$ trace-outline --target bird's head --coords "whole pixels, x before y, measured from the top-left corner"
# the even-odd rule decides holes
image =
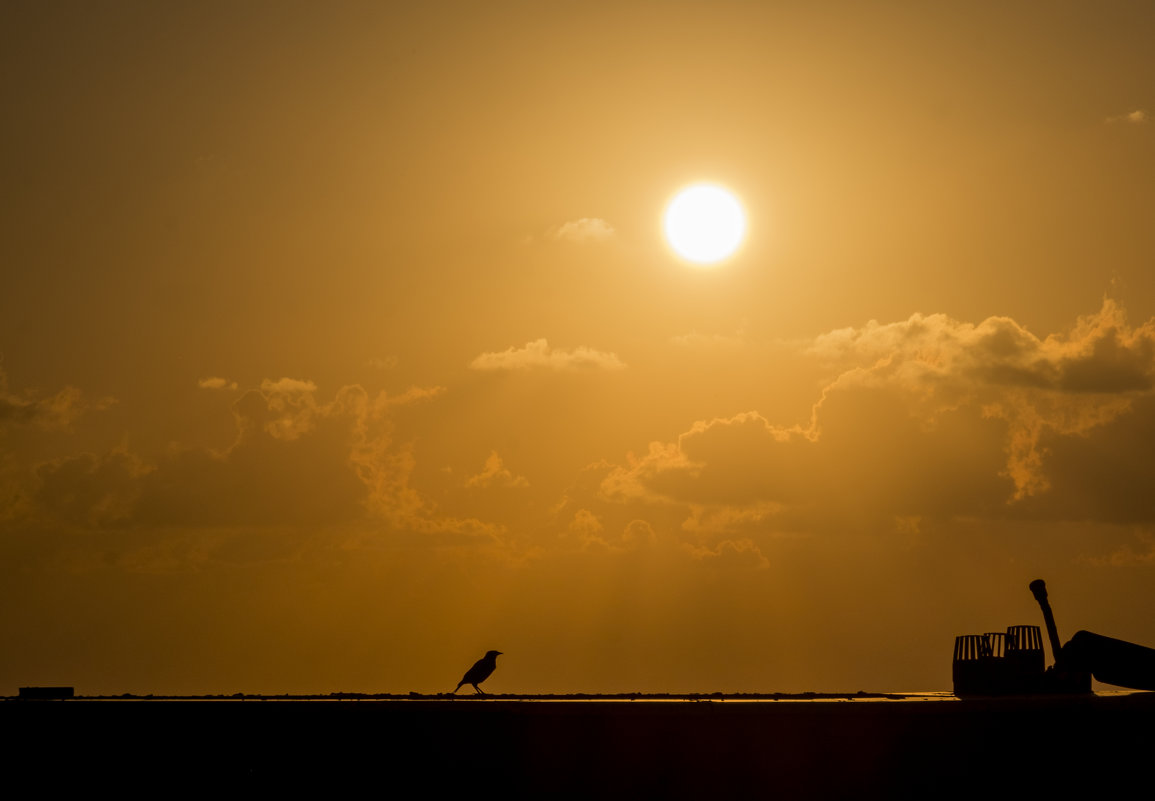
[[[491,650],[486,653],[485,657],[488,659],[495,659],[497,656],[502,655],[502,652],[494,650]]]

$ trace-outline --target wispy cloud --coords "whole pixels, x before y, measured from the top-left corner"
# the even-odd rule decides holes
[[[15,393],[9,391],[6,374],[0,367],[0,429],[7,425],[32,424],[43,429],[67,429],[89,409],[102,410],[116,403],[115,398],[109,397],[94,401],[86,399],[76,387],[67,386],[50,396],[39,397],[32,393]]]
[[[594,369],[617,370],[627,367],[614,353],[601,351],[582,346],[569,350],[551,348],[544,337],[519,348],[511,347],[505,351],[481,353],[469,365],[471,369],[487,371],[510,370],[523,371],[536,369],[565,370]]]
[[[1147,123],[1150,119],[1150,115],[1144,110],[1140,109],[1106,118],[1105,123],[1110,124],[1122,123],[1139,125]]]
[[[370,394],[358,385],[343,386],[328,400],[318,397],[318,385],[307,379],[281,378],[262,380],[260,388],[246,391],[231,405],[236,439],[225,449],[171,447],[151,458],[129,451],[125,445],[103,454],[82,453],[52,459],[8,476],[10,487],[0,483],[0,520],[19,517],[35,524],[126,530],[160,527],[171,531],[210,530],[225,537],[243,530],[273,530],[287,527],[341,525],[360,520],[384,521],[388,530],[439,537],[458,544],[495,542],[500,530],[496,526],[472,518],[451,516],[438,512],[409,481],[416,465],[411,445],[395,441],[394,409],[434,399],[442,390],[437,387],[415,387],[398,394]],[[525,480],[510,473],[499,463],[488,463],[482,480],[520,487]]]
[[[682,545],[694,558],[712,565],[734,569],[766,569],[770,563],[756,544],[747,538],[736,540],[723,540],[712,548],[688,544]]]
[[[239,387],[236,381],[231,381],[222,377],[213,376],[202,379],[198,381],[198,386],[203,389],[218,390],[235,390]]]
[[[606,241],[614,237],[616,231],[606,220],[599,218],[580,218],[549,229],[547,237],[554,240],[571,242],[580,244],[602,242]]]
[[[395,369],[399,363],[398,357],[390,355],[388,356],[371,358],[368,362],[368,366],[374,369],[385,371]]]

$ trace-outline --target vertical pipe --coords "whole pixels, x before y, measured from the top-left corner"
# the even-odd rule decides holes
[[[1054,660],[1058,662],[1061,645],[1052,611],[1049,602],[1044,580],[1038,579],[1031,582],[1029,587],[1042,611],[1049,639]]]

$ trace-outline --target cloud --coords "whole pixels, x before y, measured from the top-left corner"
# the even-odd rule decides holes
[[[584,508],[576,511],[568,527],[569,532],[585,537],[589,537],[598,534],[605,528],[596,515],[589,510]]]
[[[214,377],[201,378],[198,382],[198,386],[203,389],[218,390],[236,390],[238,386],[237,382],[220,377]]]
[[[411,446],[395,438],[395,417],[402,408],[437,397],[442,389],[415,387],[397,395],[384,392],[371,395],[358,385],[342,386],[329,401],[323,400],[314,381],[282,377],[263,381],[259,390],[246,391],[231,407],[236,429],[235,441],[222,451],[199,447],[171,447],[153,459],[121,447],[104,454],[84,453],[48,460],[25,472],[6,467],[0,487],[0,517],[46,526],[125,531],[150,531],[167,536],[175,532],[234,532],[277,529],[319,531],[361,522],[383,536],[409,533],[448,545],[498,541],[501,527],[477,519],[442,514],[410,484],[416,463]]]
[[[546,339],[542,338],[528,343],[520,348],[511,347],[505,351],[481,353],[468,365],[472,369],[482,371],[548,369],[557,371],[598,369],[613,370],[625,369],[626,365],[613,353],[599,351],[583,346],[569,351],[551,348]]]
[[[580,544],[581,550],[608,553],[620,553],[650,549],[659,545],[660,538],[649,521],[641,519],[632,519],[622,527],[619,534],[608,531],[600,518],[588,509],[583,508],[576,511],[563,536],[570,537]]]
[[[277,380],[263,379],[259,391],[249,390],[235,403],[234,410],[242,429],[254,425],[259,425],[275,439],[294,440],[311,430],[318,417],[326,415],[328,410],[318,405],[315,398],[317,387],[312,381],[285,378]]]
[[[639,504],[675,513],[681,535],[702,547],[715,548],[725,540],[776,538],[809,530],[862,524],[899,514],[942,517],[989,514],[1003,508],[1013,486],[1000,472],[1005,460],[998,422],[984,419],[978,411],[944,413],[937,425],[928,429],[912,416],[900,393],[857,387],[828,394],[820,405],[816,426],[777,427],[755,411],[696,423],[671,443],[652,442],[647,453],[606,472],[597,492],[600,500],[635,510]]]
[[[1068,393],[1107,394],[1151,389],[1155,378],[1155,319],[1133,329],[1129,324],[1124,310],[1113,300],[1105,299],[1098,313],[1079,318],[1071,333],[1038,338],[1009,317],[991,317],[976,325],[957,321],[941,314],[925,316],[917,314],[902,322],[883,325],[873,321],[861,328],[845,328],[817,337],[809,352],[831,362],[858,365],[857,379],[869,376],[902,383],[930,394],[992,387],[1036,389]]]
[[[583,549],[594,547],[607,548],[608,544],[602,536],[604,526],[599,518],[591,511],[583,508],[576,511],[572,519],[568,525],[566,535],[573,537],[580,543]]]
[[[614,237],[616,231],[608,222],[599,218],[583,218],[571,221],[550,229],[547,233],[548,238],[558,241],[563,241],[581,244],[604,242]]]
[[[652,442],[645,453],[605,470],[596,492],[602,503],[634,508],[639,504],[681,515],[681,532],[715,544],[824,526],[829,530],[877,522],[880,531],[898,519],[990,519],[1010,516],[1133,523],[1155,521],[1155,501],[1148,489],[1155,481],[1155,467],[1147,452],[1155,434],[1155,320],[1132,326],[1121,306],[1108,298],[1096,313],[1079,318],[1069,331],[1040,338],[1012,319],[1000,316],[969,324],[943,315],[913,315],[905,321],[834,330],[801,345],[804,352],[834,372],[804,422],[778,426],[757,411],[697,421],[671,442]]]
[[[931,423],[939,413],[968,404],[981,406],[984,415],[1006,421],[1008,432],[1006,473],[1014,480],[1016,499],[1047,489],[1038,440],[1047,432],[1079,437],[1127,412],[1135,398],[1155,387],[1155,319],[1133,328],[1120,304],[1106,298],[1097,313],[1080,318],[1068,334],[1038,338],[1010,318],[992,317],[976,325],[957,321],[943,315],[914,315],[904,322],[881,325],[873,321],[860,329],[842,329],[817,338],[809,352],[848,368],[827,390],[859,386],[889,386],[906,394],[918,416]]]
[[[1143,124],[1149,121],[1150,117],[1146,111],[1139,109],[1130,112],[1106,118],[1105,122],[1108,124],[1122,123],[1131,124]]]
[[[1155,469],[1150,458],[1150,443],[1155,441],[1155,394],[1146,394],[1133,400],[1124,412],[1081,434],[1071,435],[1055,429],[1044,429],[1040,432],[1036,449],[1039,473],[1045,478],[1047,491],[1018,502],[1022,512],[1042,519],[1091,520],[1127,525],[1152,524],[1155,520],[1155,494],[1149,491],[1155,483]]]
[[[1088,560],[1093,564],[1115,567],[1155,565],[1155,535],[1148,531],[1136,532],[1135,542],[1123,544],[1106,556],[1094,557]]]
[[[529,486],[529,482],[525,477],[515,475],[505,467],[501,458],[496,451],[492,451],[488,458],[482,471],[466,480],[465,486],[473,488],[487,488],[491,487],[510,488],[524,488]]]
[[[613,468],[603,479],[600,488],[601,497],[617,501],[638,500],[710,505],[759,503],[778,496],[785,497],[794,494],[792,475],[797,475],[797,461],[781,451],[796,452],[798,446],[791,447],[792,440],[805,439],[805,432],[798,428],[784,429],[773,426],[756,411],[731,417],[696,422],[673,443],[652,442],[644,457],[630,455],[627,466]]]
[[[641,519],[633,519],[624,527],[622,534],[622,541],[627,548],[634,548],[650,547],[658,543],[658,536],[649,522]]]
[[[6,373],[0,368],[0,431],[9,426],[28,424],[47,430],[62,430],[70,428],[88,410],[101,410],[116,403],[116,399],[109,397],[94,401],[88,399],[76,388],[67,386],[51,395],[39,396],[35,393],[20,394],[9,391]]]
[[[747,530],[761,530],[769,520],[783,510],[783,504],[767,501],[760,501],[738,506],[690,506],[690,517],[683,521],[682,530],[700,535],[721,535]]]
[[[690,545],[683,546],[694,558],[711,565],[730,570],[739,569],[767,569],[770,563],[755,543],[748,539],[738,540],[724,540],[713,547],[702,547]]]
[[[376,370],[387,371],[396,368],[399,363],[398,357],[391,355],[383,357],[377,357],[371,358],[368,362],[368,366]]]
[[[102,456],[86,453],[53,460],[39,465],[36,471],[37,479],[33,500],[37,509],[50,510],[51,518],[83,527],[101,527],[120,523],[131,517],[141,494],[143,481],[153,469],[123,447]]]

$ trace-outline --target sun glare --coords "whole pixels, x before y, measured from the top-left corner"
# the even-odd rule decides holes
[[[725,188],[711,184],[695,184],[680,191],[667,206],[664,217],[664,233],[669,244],[678,255],[692,263],[705,265],[717,263],[732,255],[742,242],[746,227],[745,214],[737,198]]]

